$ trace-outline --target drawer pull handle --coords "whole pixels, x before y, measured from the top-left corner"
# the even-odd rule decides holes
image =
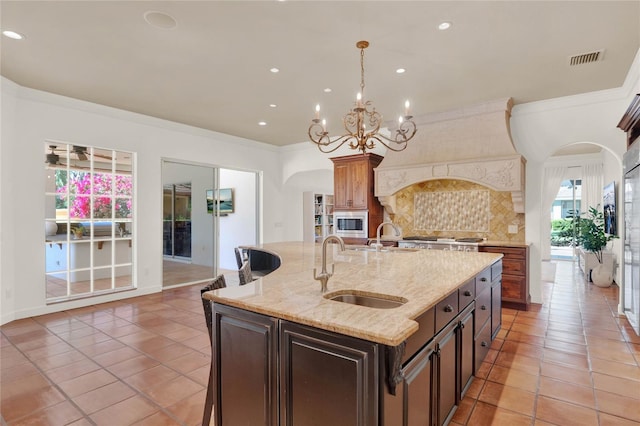
[[[483,277],[479,280],[482,282],[486,282],[487,280],[487,278],[485,277]]]
[[[481,345],[482,347],[486,347],[488,346],[487,342],[483,341],[482,340]]]
[[[481,310],[487,310],[487,309],[486,305],[481,305]]]
[[[472,296],[472,293],[468,290],[467,289],[464,293],[464,296]]]
[[[453,307],[450,305],[446,305],[444,308],[444,312],[453,312]]]

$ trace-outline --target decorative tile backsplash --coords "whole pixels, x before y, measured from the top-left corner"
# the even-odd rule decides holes
[[[396,213],[391,220],[402,228],[404,236],[418,235],[461,238],[466,237],[479,237],[494,241],[525,242],[524,227],[524,214],[514,212],[510,192],[495,191],[484,186],[462,180],[441,179],[422,182],[410,186],[396,193]],[[517,225],[518,232],[514,234],[508,232],[509,225]]]
[[[472,190],[470,191],[415,192],[414,196],[414,229],[418,231],[444,231],[489,232],[490,204],[489,190]]]

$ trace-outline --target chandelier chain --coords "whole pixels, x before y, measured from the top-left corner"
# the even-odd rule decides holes
[[[361,47],[361,56],[360,60],[361,68],[361,85],[360,83],[361,93],[361,94],[364,99],[364,90],[365,86],[364,73],[365,73],[364,66],[364,51],[365,47]]]

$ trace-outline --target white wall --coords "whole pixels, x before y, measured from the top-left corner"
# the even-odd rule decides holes
[[[517,150],[527,159],[526,170],[526,221],[525,230],[527,242],[531,243],[530,260],[530,291],[533,303],[542,302],[540,274],[541,270],[540,243],[541,239],[540,218],[540,209],[543,165],[546,159],[561,147],[576,143],[594,143],[610,150],[617,160],[611,163],[620,162],[623,154],[626,150],[626,135],[616,126],[632,100],[640,85],[640,74],[639,69],[640,50],[625,82],[621,88],[519,105],[513,108],[511,121],[512,137]],[[620,177],[622,173],[621,167],[618,172]]]
[[[0,240],[3,248],[0,260],[2,323],[19,318],[160,291],[162,279],[162,220],[161,158],[169,158],[261,172],[263,177],[262,187],[264,200],[262,238],[264,242],[281,241],[283,232],[284,213],[282,206],[282,174],[277,147],[178,124],[21,87],[2,77],[2,142],[0,147],[2,164]],[[137,177],[136,228],[134,251],[135,272],[138,290],[117,294],[47,306],[45,299],[44,272],[45,265],[43,232],[44,220],[44,140],[52,140],[136,152]],[[16,228],[21,227],[20,239],[16,235]]]
[[[237,269],[234,248],[243,245],[253,245],[257,242],[256,237],[257,230],[256,226],[257,222],[256,173],[236,170],[222,169],[220,173],[220,188],[233,188],[234,196],[234,213],[219,218],[220,228],[220,268],[227,269]]]

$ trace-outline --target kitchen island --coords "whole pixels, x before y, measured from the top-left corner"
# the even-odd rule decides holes
[[[206,293],[204,297],[213,301],[213,339],[214,401],[217,425],[255,424],[284,425],[365,425],[444,424],[448,422],[500,326],[500,294],[501,254],[386,249],[382,252],[348,249],[342,252],[335,243],[328,247],[327,264],[335,263],[335,273],[329,280],[327,293],[321,294],[319,282],[313,279],[313,268],[321,269],[321,245],[294,242],[270,244],[255,248],[279,256],[282,265],[272,273],[242,287],[231,287]],[[346,294],[372,296],[395,303],[395,307],[383,310],[329,299]]]

